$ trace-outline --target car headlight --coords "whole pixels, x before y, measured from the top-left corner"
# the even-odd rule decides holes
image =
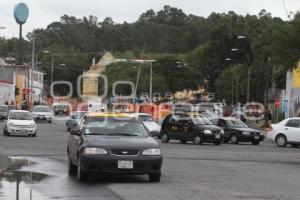
[[[210,130],[204,130],[204,134],[212,134],[212,131]]]
[[[222,133],[220,134],[224,134],[224,130],[219,131]]]
[[[108,152],[104,149],[100,148],[95,148],[87,147],[89,148],[84,148],[82,152],[84,154],[99,155],[106,155],[107,153]]]
[[[147,156],[157,156],[161,155],[161,150],[159,149],[147,149],[143,151],[142,155]]]
[[[31,128],[35,128],[36,126],[36,124],[34,123],[32,123],[28,126]]]
[[[12,122],[10,122],[9,121],[8,126],[13,127],[17,126]]]

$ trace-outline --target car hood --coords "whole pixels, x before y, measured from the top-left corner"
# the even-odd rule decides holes
[[[150,137],[129,137],[109,136],[97,136],[93,135],[91,136],[82,136],[86,138],[85,139],[87,146],[99,147],[104,148],[116,148],[120,149],[124,148],[129,149],[139,149],[139,150],[151,148],[159,148],[159,143],[154,139]]]
[[[32,121],[34,120],[9,120],[8,124],[9,123],[11,122],[14,123],[16,125],[30,125],[36,122]]]
[[[150,132],[153,131],[160,131],[160,126],[155,122],[143,122],[143,123],[147,128]]]
[[[244,128],[237,128],[231,127],[228,129],[235,130],[242,132],[257,132],[257,133],[261,131],[251,128],[248,127]]]

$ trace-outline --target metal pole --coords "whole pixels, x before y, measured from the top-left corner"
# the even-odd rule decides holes
[[[51,85],[53,81],[53,71],[54,65],[53,67],[54,63],[54,59],[52,54],[51,57]]]
[[[232,77],[231,85],[232,89],[231,102],[232,106],[234,103],[234,80]]]
[[[152,102],[152,83],[153,85],[152,80],[153,75],[152,66],[152,60],[150,63],[150,93],[149,94],[150,102]]]
[[[22,24],[20,24],[19,29],[19,53],[18,58],[19,56],[18,60],[18,64],[21,65],[23,64],[22,53]]]
[[[250,100],[250,71],[248,66],[247,82],[247,104]]]
[[[19,200],[19,175],[17,171],[16,176],[17,176],[16,179],[16,200]]]
[[[238,104],[238,92],[239,88],[238,90],[239,85],[238,80],[238,76],[236,76],[236,104]]]
[[[141,66],[139,66],[137,78],[136,83],[135,90],[135,94],[134,98],[136,98],[137,90],[138,87],[140,74]]]
[[[35,65],[35,30],[33,30],[33,36],[32,51],[32,69],[34,69]]]

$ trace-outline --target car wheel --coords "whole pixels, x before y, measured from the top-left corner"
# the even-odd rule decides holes
[[[35,137],[36,137],[36,133],[37,135],[36,131],[35,133],[30,136]]]
[[[161,137],[161,141],[164,143],[168,143],[169,142],[169,138],[167,134],[163,134]]]
[[[195,136],[193,140],[193,144],[198,145],[202,144],[202,140],[200,136]]]
[[[186,140],[180,140],[181,143],[184,144],[188,141]]]
[[[292,144],[290,145],[294,148],[298,148],[300,146],[297,144]]]
[[[69,155],[68,156],[68,171],[69,175],[75,175],[77,171],[77,166],[73,164]]]
[[[150,182],[160,182],[161,176],[161,172],[157,172],[155,173],[151,173],[149,174],[149,178]]]
[[[4,128],[3,129],[3,135],[6,136],[6,132]]]
[[[230,143],[233,144],[238,144],[238,139],[236,135],[237,134],[232,134],[230,137]]]
[[[52,120],[50,120],[47,122],[51,124],[52,122]]]
[[[286,136],[285,136],[282,134],[281,134],[277,136],[275,140],[276,143],[278,147],[285,147],[287,144],[287,140]]]
[[[220,145],[222,143],[219,141],[217,142],[212,143],[215,145]]]
[[[260,141],[252,141],[252,145],[259,145]]]
[[[71,130],[67,125],[67,131],[70,131]]]
[[[77,180],[81,182],[82,182],[86,181],[88,176],[88,172],[83,171],[81,168],[81,164],[80,159],[78,159],[77,174]]]

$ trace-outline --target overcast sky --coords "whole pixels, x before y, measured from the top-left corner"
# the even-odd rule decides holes
[[[284,19],[288,19],[284,7],[283,0],[104,0],[25,0],[21,1],[15,0],[0,0],[0,26],[6,26],[4,30],[0,29],[0,36],[11,37],[18,37],[18,27],[13,17],[13,9],[16,4],[22,2],[26,3],[29,7],[30,16],[27,22],[24,26],[24,35],[35,28],[44,28],[53,21],[59,21],[60,17],[65,14],[80,17],[91,15],[97,16],[99,20],[103,20],[106,17],[111,17],[116,22],[132,22],[137,20],[140,14],[149,9],[153,9],[157,11],[163,8],[164,5],[171,5],[182,9],[187,14],[192,14],[206,17],[213,12],[227,12],[231,10],[239,14],[258,14],[260,10],[265,9],[273,15]],[[287,10],[295,12],[300,9],[300,0],[285,0]]]

